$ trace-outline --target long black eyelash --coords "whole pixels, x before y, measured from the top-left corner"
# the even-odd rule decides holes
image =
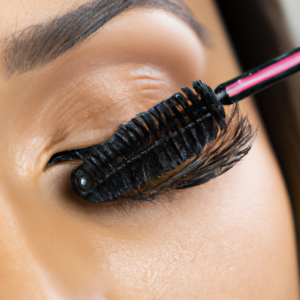
[[[48,165],[52,165],[58,162],[77,159],[81,159],[85,162],[72,172],[72,185],[75,192],[86,201],[94,203],[106,202],[126,198],[141,200],[150,200],[171,189],[182,189],[202,184],[222,174],[231,168],[249,152],[254,136],[251,126],[246,118],[241,118],[237,104],[228,116],[225,116],[224,108],[210,87],[197,80],[193,85],[194,91],[188,88],[183,88],[182,93],[178,93],[163,101],[147,111],[139,114],[133,119],[124,125],[108,140],[100,144],[87,148],[57,154],[51,158]]]
[[[249,123],[247,117],[241,117],[238,105],[236,104],[233,108],[230,115],[227,120],[225,130],[204,150],[199,158],[190,164],[180,172],[173,177],[174,185],[170,185],[169,189],[183,189],[196,186],[204,183],[224,173],[230,169],[246,155],[247,155],[250,150],[256,134],[252,132],[252,127]],[[164,188],[162,183],[162,189]]]

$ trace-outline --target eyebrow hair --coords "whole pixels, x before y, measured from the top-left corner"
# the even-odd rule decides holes
[[[126,10],[137,7],[144,7],[162,9],[174,13],[191,26],[202,40],[204,36],[204,31],[200,24],[196,21],[193,15],[187,6],[179,0],[95,0],[76,8],[77,9],[44,23],[33,25],[26,28],[20,32],[14,33],[8,38],[5,41],[6,46],[4,50],[3,63],[5,71],[9,77],[15,73],[21,74],[39,67],[44,66],[55,59],[60,55],[70,49],[78,43],[89,37],[101,27],[117,15]]]

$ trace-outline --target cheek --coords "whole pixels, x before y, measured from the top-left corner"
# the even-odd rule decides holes
[[[183,282],[188,275],[187,282],[192,280],[188,274],[190,269],[199,265],[198,254],[201,242],[201,231],[199,211],[195,212],[193,204],[195,196],[185,191],[160,197],[156,203],[144,202],[130,206],[110,206],[92,205],[74,197],[68,187],[69,175],[73,166],[62,165],[52,169],[52,173],[42,177],[39,184],[40,190],[30,191],[29,197],[23,195],[23,199],[30,198],[30,205],[20,202],[18,206],[18,217],[32,252],[41,265],[46,269],[55,287],[61,284],[73,295],[80,294],[84,291],[102,293],[112,299],[136,298],[138,295],[147,297],[151,295],[160,294],[167,288],[173,290],[182,290],[176,286],[177,279]],[[57,185],[57,177],[63,178]],[[21,213],[26,210],[26,215]],[[201,210],[202,205],[197,209]]]
[[[286,220],[289,216],[286,206],[276,199],[257,194],[257,184],[255,180],[248,182],[246,174],[252,174],[253,162],[247,161],[217,179],[198,187],[166,194],[158,198],[156,202],[143,202],[133,206],[101,205],[92,205],[74,197],[69,185],[69,174],[76,165],[61,165],[51,169],[39,179],[38,185],[16,189],[13,199],[8,199],[13,213],[13,219],[18,221],[22,239],[26,240],[26,246],[23,250],[23,255],[34,257],[33,266],[42,267],[52,287],[68,297],[104,295],[108,299],[195,299],[201,296],[211,298],[217,295],[237,295],[245,299],[253,299],[258,289],[263,294],[278,281],[289,278],[287,268],[290,264],[288,247],[292,248],[291,237],[285,235],[290,231],[289,224]],[[38,282],[34,276],[34,282]]]

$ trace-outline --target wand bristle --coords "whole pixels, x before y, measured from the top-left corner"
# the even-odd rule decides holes
[[[240,137],[225,151],[224,149],[210,161],[207,152],[214,141],[219,142],[223,135],[222,133],[227,134],[226,128],[231,124],[231,120],[225,118],[225,112],[212,89],[200,81],[193,83],[194,91],[188,88],[183,88],[182,93],[178,93],[163,101],[147,111],[139,114],[133,119],[124,125],[107,141],[89,148],[76,150],[77,155],[85,162],[72,172],[72,183],[74,191],[81,197],[87,201],[94,203],[106,202],[126,198],[148,200],[170,189],[179,188],[184,188],[205,182],[224,172],[235,163],[230,159],[225,163],[223,153],[231,153],[241,142]],[[242,126],[243,138],[248,134],[250,139],[251,132]],[[247,151],[238,153],[236,160],[240,160]],[[202,167],[205,172],[201,173]],[[216,148],[211,150],[217,152]]]

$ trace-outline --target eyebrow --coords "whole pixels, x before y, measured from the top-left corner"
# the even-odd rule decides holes
[[[6,73],[9,77],[15,73],[22,74],[28,71],[44,66],[53,60],[90,36],[105,24],[123,11],[137,7],[143,7],[161,9],[174,13],[191,26],[202,40],[204,36],[204,30],[196,20],[187,6],[179,0],[95,0],[83,5],[76,9],[61,16],[46,22],[30,26],[24,29],[20,32],[14,33],[5,40],[6,46],[4,50],[3,61],[4,68]]]

